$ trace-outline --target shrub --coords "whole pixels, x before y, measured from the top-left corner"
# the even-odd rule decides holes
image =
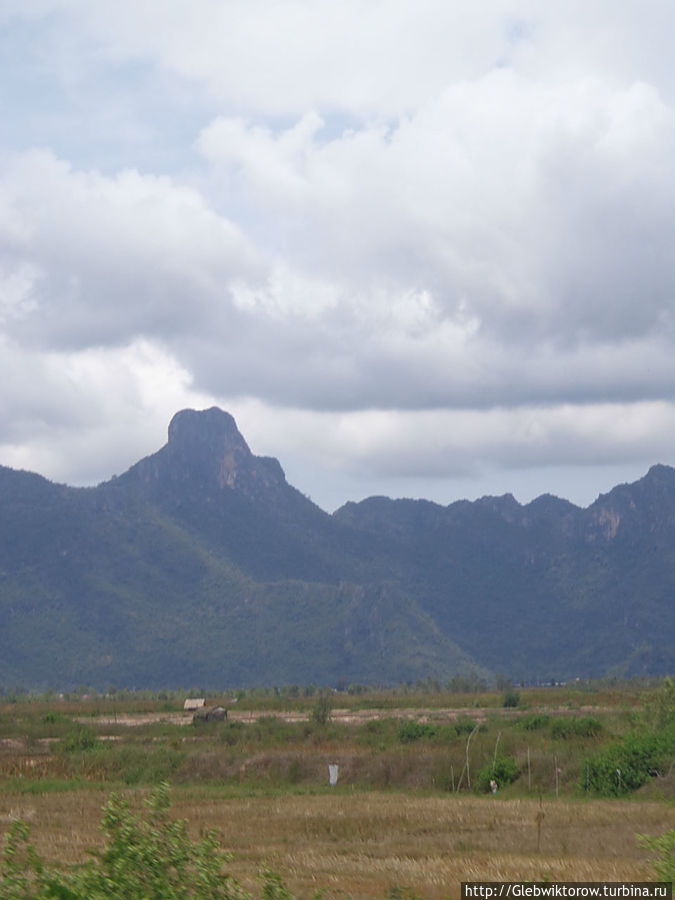
[[[573,717],[555,719],[552,724],[551,729],[551,737],[558,739],[568,739],[574,737],[594,737],[601,733],[603,729],[602,723],[597,718],[590,716],[585,716],[577,718]]]
[[[104,808],[101,827],[106,837],[105,849],[95,854],[92,862],[64,871],[50,867],[41,860],[28,842],[28,827],[22,822],[14,822],[6,838],[4,852],[0,860],[0,900],[45,900],[50,897],[71,900],[145,900],[151,897],[159,900],[245,900],[248,896],[223,869],[229,858],[222,850],[214,832],[209,832],[194,843],[189,837],[186,822],[168,819],[169,787],[164,784],[155,790],[146,804],[148,811],[145,818],[132,815],[126,802],[113,795]],[[267,870],[263,874],[262,897],[266,900],[281,900],[290,896],[277,876]]]
[[[675,743],[672,733],[655,734],[653,733],[641,734],[633,732],[627,735],[622,742],[610,745],[587,760],[582,776],[582,786],[587,790],[606,796],[619,796],[637,789],[656,773],[661,765],[672,756]]]
[[[42,722],[45,724],[53,724],[65,718],[57,712],[53,711],[48,711],[42,718]]]
[[[656,852],[658,855],[652,864],[657,877],[662,881],[671,882],[675,881],[675,829],[672,829],[662,834],[654,836],[644,835],[638,835],[638,841],[640,845]]]
[[[488,792],[491,790],[490,783],[493,779],[500,788],[515,781],[519,774],[519,767],[514,757],[498,755],[494,761],[487,764],[479,771],[476,781],[476,787],[479,792]]]
[[[423,738],[431,738],[436,734],[436,730],[432,725],[413,721],[404,721],[399,725],[398,732],[398,738],[401,743],[410,743]]]
[[[503,697],[502,706],[506,708],[515,708],[519,706],[520,700],[520,696],[519,692],[509,687],[505,692]]]
[[[104,748],[104,752],[100,754],[100,761],[105,767],[108,777],[113,777],[121,780],[128,785],[139,784],[158,784],[168,781],[178,769],[185,759],[185,753],[162,746],[150,748],[139,746],[127,746],[123,747]]]
[[[318,725],[324,725],[330,720],[332,709],[332,699],[330,695],[327,691],[322,691],[318,696],[314,704],[311,714],[311,718],[314,723]]]
[[[219,729],[218,736],[221,741],[229,746],[234,746],[240,742],[244,736],[244,731],[247,726],[240,722],[236,721],[230,721],[224,729]]]
[[[465,716],[461,716],[453,723],[453,727],[458,737],[464,734],[470,734],[475,728],[477,723],[471,719]],[[483,730],[483,726],[478,730]]]
[[[595,717],[591,716],[584,716],[573,720],[575,724],[574,727],[576,735],[580,737],[594,737],[599,735],[603,730],[603,726],[601,721]]]
[[[515,724],[516,728],[529,731],[539,730],[547,726],[550,721],[550,716],[545,714],[530,714],[518,720]]]
[[[386,896],[386,900],[424,900],[410,888],[406,886],[399,887],[397,884],[388,890]]]
[[[356,734],[356,739],[359,744],[370,746],[378,747],[382,749],[392,744],[397,738],[399,729],[401,725],[400,721],[391,717],[368,721],[357,727]]]
[[[59,749],[65,753],[87,751],[95,749],[99,743],[97,736],[92,729],[79,723],[75,728],[68,733],[59,743]]]
[[[647,718],[655,729],[663,729],[675,724],[675,679],[666,677],[663,683],[649,703],[647,711]]]

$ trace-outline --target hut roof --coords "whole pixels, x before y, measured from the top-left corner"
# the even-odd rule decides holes
[[[201,708],[205,706],[205,698],[187,698],[184,702],[184,707],[183,707],[185,711],[192,711]]]

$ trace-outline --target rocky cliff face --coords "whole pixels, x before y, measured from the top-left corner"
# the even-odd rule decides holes
[[[618,485],[608,493],[600,496],[583,514],[586,521],[586,537],[588,541],[599,540],[610,542],[620,539],[633,542],[649,536],[651,542],[671,539],[675,526],[675,469],[662,465],[651,466],[646,476],[633,484]]]
[[[215,492],[230,489],[254,499],[274,499],[279,492],[289,488],[283,471],[277,459],[254,456],[231,415],[214,407],[203,411],[184,410],[177,413],[169,424],[167,444],[155,454],[142,460],[130,469],[123,478],[136,480],[151,490],[154,486],[188,482],[201,492],[205,490]]]
[[[169,424],[167,445],[160,453],[168,473],[175,478],[194,477],[216,484],[220,487],[234,487],[242,472],[249,466],[252,454],[245,440],[237,428],[234,418],[229,414],[215,407],[204,411],[184,410],[177,413]]]

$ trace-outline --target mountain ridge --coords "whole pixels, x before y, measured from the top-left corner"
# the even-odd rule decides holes
[[[523,505],[509,494],[441,505],[432,501],[370,497],[327,514],[286,481],[283,469],[275,458],[254,456],[230,414],[215,407],[204,411],[180,410],[170,422],[167,443],[120,475],[91,488],[73,488],[0,465],[0,683],[63,687],[72,684],[149,686],[368,681],[385,683],[468,674],[484,678],[497,671],[527,681],[604,674],[662,674],[675,670],[675,469],[657,463],[637,483],[618,485],[584,509],[547,493]]]

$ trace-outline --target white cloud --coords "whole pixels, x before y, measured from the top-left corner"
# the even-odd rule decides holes
[[[228,303],[231,281],[244,275],[254,278],[258,265],[255,250],[237,227],[211,210],[202,195],[165,177],[149,176],[127,169],[111,179],[94,171],[76,171],[46,151],[28,151],[10,158],[0,170],[0,181],[5,205],[13,220],[8,234],[0,234],[11,247],[11,256],[21,271],[40,271],[22,302],[30,305],[33,315],[23,314],[10,332],[33,344],[84,348],[125,342],[142,335],[165,338],[194,329],[208,329],[212,307]]]
[[[529,406],[516,409],[421,411],[382,410],[334,413],[272,407],[255,400],[229,400],[227,406],[232,410],[254,453],[279,456],[290,482],[301,488],[328,511],[348,501],[379,493],[395,497],[426,497],[444,503],[459,499],[511,492],[524,504],[544,492],[552,492],[585,506],[620,481],[637,480],[655,461],[670,460],[675,423],[675,404],[665,402],[576,405]]]
[[[3,394],[0,409],[0,458],[4,465],[36,471],[52,480],[78,484],[97,483],[123,471],[143,456],[156,451],[165,440],[168,421],[178,409],[195,406],[200,408],[212,405],[213,397],[193,389],[190,374],[169,355],[141,339],[122,347],[42,354],[19,349],[5,342],[1,347],[0,378],[13,389]]]
[[[389,131],[378,125],[322,141],[315,115],[278,135],[237,120],[218,119],[202,133],[199,146],[213,164],[224,167],[240,201],[248,203],[253,215],[276,222],[272,235],[290,260],[347,285],[343,295],[373,284],[398,285],[411,292],[429,291],[450,316],[459,308],[508,340],[600,338],[614,331],[630,336],[661,326],[672,302],[674,257],[669,238],[675,224],[671,199],[675,186],[669,163],[675,146],[673,115],[652,89],[638,83],[620,91],[586,81],[552,89],[525,82],[510,72],[498,71],[475,83],[455,85]]]
[[[5,141],[0,147],[0,372],[13,391],[1,399],[6,413],[0,456],[74,481],[105,476],[165,426],[174,406],[219,402],[246,412],[245,427],[279,440],[264,451],[363,478],[451,479],[486,467],[588,465],[666,456],[673,440],[675,258],[674,69],[667,37],[675,27],[675,7],[658,0],[646,11],[631,4],[492,0],[482,3],[394,0],[197,2],[120,0],[114,6],[75,0],[7,0],[0,17],[20,48]],[[22,144],[22,137],[37,135],[43,150]]]
[[[322,458],[331,469],[409,477],[455,477],[487,465],[514,468],[594,464],[608,458],[631,461],[643,459],[646,446],[655,459],[669,452],[675,423],[675,405],[663,402],[608,404],[592,404],[580,408],[570,403],[546,407],[526,406],[516,409],[416,411],[382,410],[336,414],[298,410],[282,411],[255,403],[234,403],[239,423],[249,434],[255,452],[272,452],[272,444],[294,454],[301,445],[307,457]]]

